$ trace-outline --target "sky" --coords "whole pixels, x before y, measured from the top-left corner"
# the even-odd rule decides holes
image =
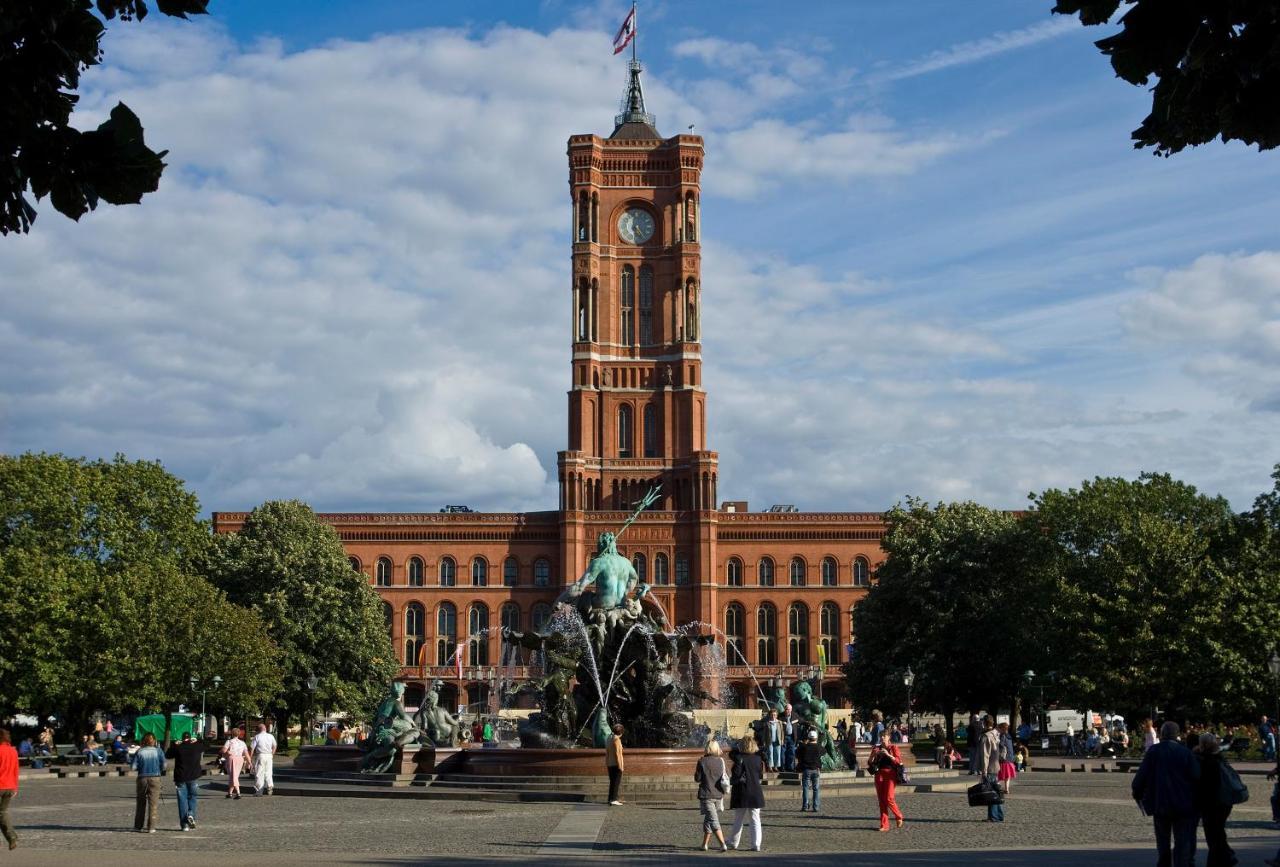
[[[821,510],[885,510],[908,496],[1019,509],[1029,493],[1093,478],[1164,471],[1247,509],[1280,458],[1280,154],[1218,142],[1165,159],[1132,148],[1129,134],[1149,111],[1149,93],[1118,80],[1092,42],[1114,31],[1049,14],[1050,0],[674,3],[642,2],[638,30],[647,105],[665,136],[693,127],[703,137],[703,351],[709,448],[720,452],[720,498]],[[556,452],[567,442],[571,285],[566,143],[572,133],[610,133],[627,72],[609,45],[628,3],[212,0],[207,18],[110,25],[103,64],[84,75],[77,125],[93,127],[121,100],[140,114],[152,147],[169,149],[162,187],[139,206],[101,208],[74,224],[43,203],[31,235],[0,238],[0,451],[157,459],[188,483],[206,511],[247,509],[267,499],[300,498],[325,511],[431,511],[455,502],[490,511],[554,509]]]

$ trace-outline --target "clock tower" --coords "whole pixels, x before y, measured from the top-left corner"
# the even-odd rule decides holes
[[[627,89],[612,134],[605,138],[593,134],[573,135],[568,141],[569,183],[572,212],[572,382],[568,397],[568,448],[558,455],[561,512],[628,511],[655,484],[661,484],[661,499],[653,508],[673,512],[703,512],[716,509],[717,455],[706,450],[706,398],[701,377],[700,176],[703,163],[703,139],[692,134],[662,138],[644,104],[640,62],[631,60]]]

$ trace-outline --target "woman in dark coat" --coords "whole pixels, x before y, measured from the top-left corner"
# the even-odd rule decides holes
[[[1225,824],[1232,810],[1232,804],[1223,805],[1219,797],[1221,782],[1222,766],[1225,762],[1218,739],[1213,733],[1205,732],[1200,735],[1197,750],[1200,766],[1200,776],[1195,785],[1195,799],[1197,808],[1201,815],[1208,852],[1206,867],[1229,867],[1238,863],[1233,851],[1226,841]]]
[[[760,815],[765,803],[762,785],[764,766],[754,735],[749,732],[742,739],[738,748],[730,753],[732,764],[730,805],[735,811],[735,822],[729,841],[730,848],[737,849],[745,823],[749,820],[751,827],[751,851],[762,850],[762,831]]]

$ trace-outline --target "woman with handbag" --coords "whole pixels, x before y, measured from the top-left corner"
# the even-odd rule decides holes
[[[874,774],[874,785],[879,805],[880,826],[879,830],[883,832],[890,830],[889,817],[891,812],[895,819],[897,828],[901,828],[904,823],[904,818],[896,802],[895,792],[899,771],[903,764],[898,747],[890,742],[890,733],[882,730],[879,743],[873,747],[868,762],[868,770]]]
[[[700,759],[695,770],[694,778],[699,784],[698,797],[703,826],[704,837],[702,843],[702,850],[707,852],[712,833],[716,836],[721,846],[721,851],[729,850],[719,822],[718,809],[720,800],[729,788],[729,780],[725,760],[721,757],[722,750],[718,742],[709,738],[704,755]]]
[[[741,740],[738,748],[729,754],[732,762],[730,805],[736,812],[734,827],[729,840],[729,847],[737,850],[745,822],[749,820],[751,827],[751,851],[762,851],[762,831],[760,814],[765,804],[762,784],[764,766],[754,734],[748,732]]]
[[[1009,732],[1009,723],[1000,723],[997,728],[1000,734],[1000,750],[999,754],[1000,768],[997,775],[997,780],[1005,794],[1009,794],[1011,781],[1017,776],[1015,747]]]

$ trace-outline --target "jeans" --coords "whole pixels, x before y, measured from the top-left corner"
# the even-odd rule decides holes
[[[1196,840],[1197,816],[1193,814],[1157,814],[1152,817],[1156,839],[1158,858],[1157,863],[1158,867],[1193,867]],[[1170,837],[1171,833],[1173,838],[1172,853],[1170,849]]]
[[[783,768],[788,771],[792,771],[795,769],[796,745],[794,738],[788,738],[784,745],[783,752]]]
[[[185,782],[177,782],[176,787],[180,826],[185,826],[189,816],[193,821],[196,817],[197,803],[197,789],[198,779]]]
[[[987,813],[988,819],[993,821],[1000,822],[1004,822],[1004,816],[1003,803],[988,804]],[[998,787],[997,775],[989,773],[985,775],[991,784]]]
[[[802,810],[808,809],[810,805],[810,791],[812,791],[812,810],[818,812],[820,804],[821,773],[817,770],[802,770]]]
[[[767,764],[770,769],[776,769],[781,767],[782,755],[782,745],[777,743],[772,743],[767,745]]]

